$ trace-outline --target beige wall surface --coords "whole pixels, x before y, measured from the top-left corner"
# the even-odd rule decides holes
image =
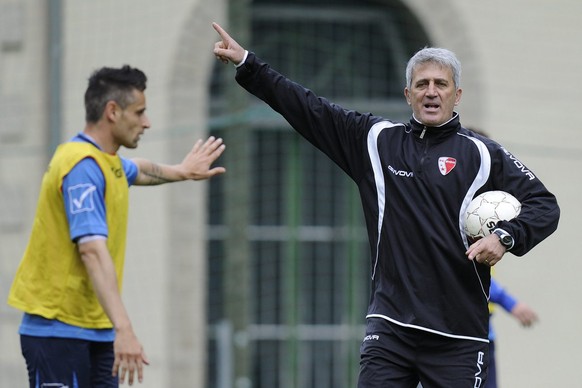
[[[11,280],[27,240],[37,198],[37,193],[44,168],[40,167],[46,163],[46,157],[44,153],[45,136],[41,130],[47,120],[44,97],[46,92],[44,74],[45,68],[41,60],[43,49],[46,43],[44,18],[45,8],[41,5],[32,9],[19,2],[0,1],[0,268],[0,386],[24,386],[26,381],[26,371],[20,352],[20,347],[17,329],[22,314],[6,306],[6,299]]]
[[[524,162],[557,196],[563,212],[559,230],[522,259],[509,255],[496,267],[496,276],[508,290],[534,307],[540,315],[540,323],[527,331],[498,308],[494,320],[498,336],[498,358],[501,384],[505,387],[575,386],[582,338],[578,333],[582,307],[577,298],[582,289],[576,275],[582,272],[582,255],[577,247],[575,222],[582,218],[582,207],[577,202],[582,183],[582,136],[575,121],[582,98],[576,75],[582,66],[582,22],[582,1],[562,0],[558,3],[541,0],[490,1],[442,0],[405,0],[438,45],[455,50],[463,63],[463,97],[459,110],[464,124],[482,127]],[[124,152],[124,157],[137,155],[168,163],[178,162],[197,138],[205,136],[208,76],[214,59],[209,52],[216,38],[209,22],[224,20],[225,1],[168,0],[102,0],[98,2],[63,1],[63,141],[83,128],[82,95],[90,72],[103,65],[118,66],[127,63],[141,68],[149,75],[148,110],[152,124],[137,150]],[[166,187],[132,189],[131,194],[130,226],[124,294],[136,330],[152,363],[146,370],[145,387],[190,386],[176,376],[200,382],[204,372],[204,271],[204,183],[182,183]],[[22,16],[22,22],[0,31],[0,122],[0,386],[24,386],[25,372],[16,333],[20,314],[4,304],[10,283],[27,240],[40,180],[46,161],[47,114],[46,89],[46,28],[45,3],[32,0],[0,0],[0,27],[8,23],[1,16],[13,11]],[[23,112],[14,119],[7,119],[7,112]]]

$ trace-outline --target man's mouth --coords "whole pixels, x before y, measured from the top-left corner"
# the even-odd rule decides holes
[[[441,106],[437,104],[433,104],[429,103],[430,104],[425,104],[424,107],[425,109],[430,110],[436,110]]]

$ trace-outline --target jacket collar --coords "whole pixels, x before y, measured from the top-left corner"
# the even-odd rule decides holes
[[[438,126],[434,127],[426,126],[418,121],[413,115],[410,120],[412,131],[415,137],[422,139],[430,138],[431,139],[439,139],[447,137],[451,134],[457,132],[461,127],[459,114],[457,112],[453,112],[453,117],[448,121]]]

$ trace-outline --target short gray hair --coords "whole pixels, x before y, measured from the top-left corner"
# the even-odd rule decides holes
[[[452,72],[453,78],[456,88],[460,88],[461,72],[461,64],[454,53],[448,49],[425,47],[417,52],[408,62],[406,69],[406,84],[409,89],[412,85],[412,71],[419,65],[430,62],[438,63],[442,66],[450,68]]]

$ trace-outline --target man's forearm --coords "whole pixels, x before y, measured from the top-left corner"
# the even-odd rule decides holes
[[[158,185],[166,183],[184,180],[184,176],[180,175],[175,167],[166,165],[158,164],[144,159],[136,158],[132,160],[137,164],[139,171],[138,177],[136,178],[135,185]]]
[[[113,324],[115,330],[131,329],[131,322],[121,298],[118,287],[117,277],[112,259],[107,248],[106,240],[98,240],[79,244],[79,250],[81,258],[86,268],[97,297],[103,309]]]
[[[224,167],[212,167],[212,165],[223,152],[225,147],[221,138],[217,138],[210,136],[206,141],[198,140],[184,158],[181,163],[174,165],[168,165],[155,163],[145,159],[137,158],[132,159],[138,168],[138,174],[134,182],[135,185],[157,185],[172,182],[188,180],[200,180],[207,179],[215,175],[225,173]]]

